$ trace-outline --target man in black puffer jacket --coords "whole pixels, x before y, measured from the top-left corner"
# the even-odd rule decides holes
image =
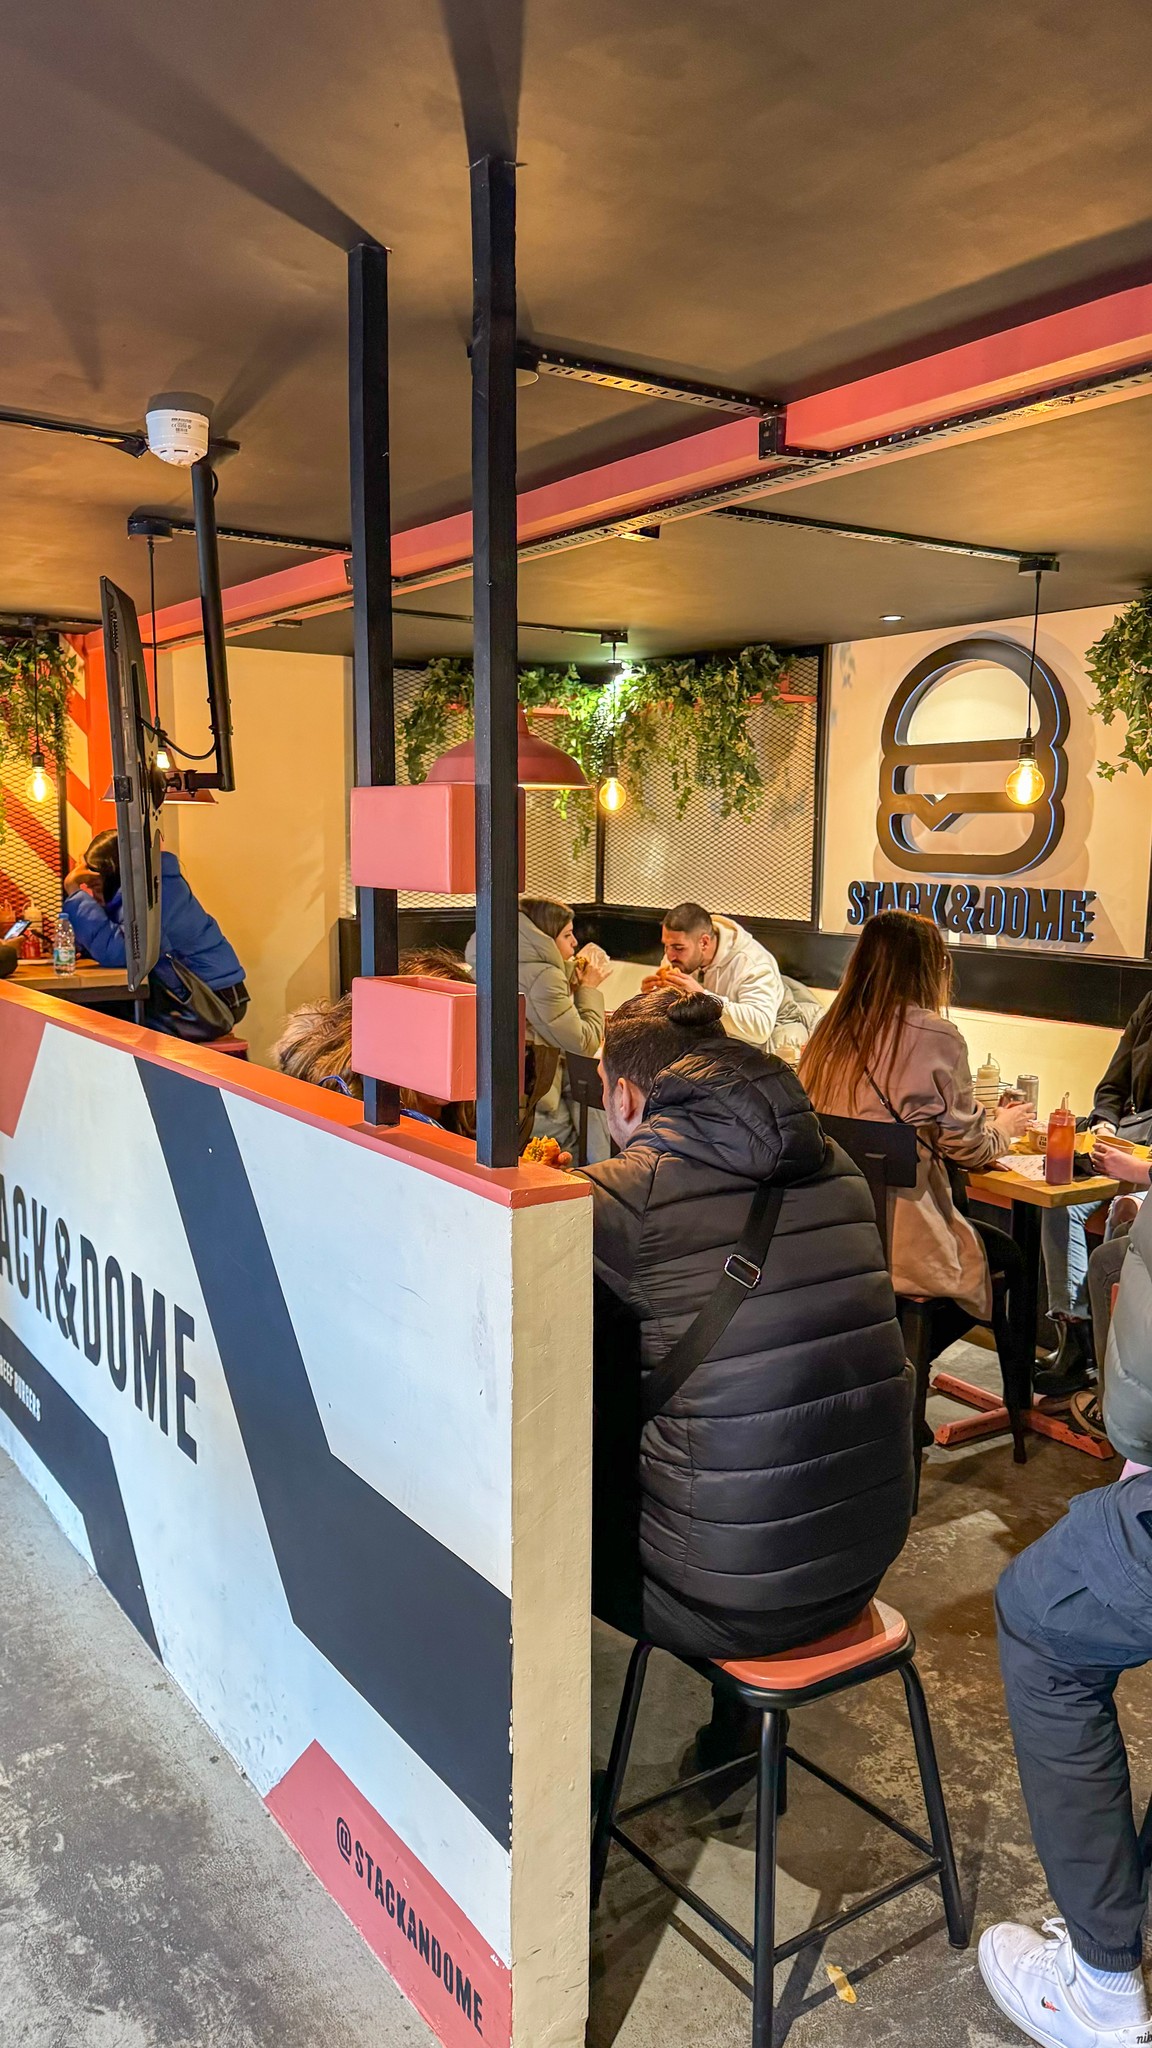
[[[824,1135],[800,1082],[779,1058],[723,1034],[714,998],[664,988],[625,1003],[609,1020],[602,1062],[609,1125],[621,1154],[586,1171],[594,1192],[597,1443],[594,1518],[594,1607],[603,1620],[681,1654],[711,1658],[764,1655],[830,1634],[859,1615],[907,1539],[913,1492],[910,1377],[867,1184],[856,1168]],[[657,1417],[640,1427],[640,1386],[708,1301],[743,1230],[756,1185],[766,1181],[787,1189],[763,1272],[710,1354]]]

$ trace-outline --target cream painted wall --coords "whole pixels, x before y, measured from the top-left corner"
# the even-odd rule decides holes
[[[165,809],[165,842],[178,856],[192,889],[221,924],[244,964],[252,1002],[240,1032],[249,1040],[252,1058],[266,1063],[284,1017],[303,1002],[332,994],[336,988],[336,923],[344,908],[347,855],[346,765],[350,664],[342,658],[233,648],[229,650],[237,789],[211,806],[179,805]],[[192,647],[161,661],[161,687],[168,729],[189,752],[208,746],[203,651]]]
[[[1115,616],[1114,606],[1047,614],[1041,618],[1037,650],[1062,682],[1069,701],[1068,780],[1064,837],[1050,859],[1018,878],[1022,885],[1096,891],[1093,953],[1143,957],[1152,827],[1152,790],[1133,769],[1108,784],[1096,774],[1097,757],[1116,759],[1123,740],[1123,723],[1105,729],[1088,715],[1094,693],[1085,670],[1085,653]],[[989,633],[1029,645],[1032,617],[1013,617],[988,624],[845,643],[833,648],[830,670],[828,770],[822,924],[827,931],[845,931],[848,883],[856,879],[915,880],[880,854],[876,833],[881,726],[894,689],[918,659],[956,639]],[[964,822],[956,829],[962,845],[973,829]],[[949,788],[969,786],[962,776],[949,780]],[[987,737],[987,725],[961,736]]]

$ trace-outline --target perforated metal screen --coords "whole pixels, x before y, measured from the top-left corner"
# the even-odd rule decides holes
[[[710,908],[738,916],[807,920],[811,915],[816,784],[818,655],[796,656],[789,676],[789,694],[814,701],[767,706],[754,714],[754,730],[764,787],[763,801],[753,818],[721,820],[711,799],[694,796],[683,818],[677,820],[667,766],[658,758],[649,776],[643,817],[633,803],[605,822],[605,903],[660,908],[692,896]],[[591,822],[591,797],[573,797],[564,817],[550,792],[528,792],[526,800],[526,869],[528,890],[579,903],[595,899],[595,861],[592,829],[577,838],[581,814]],[[400,667],[395,674],[397,723],[413,701],[423,671]],[[463,907],[470,899],[403,893],[399,904],[412,908]],[[451,720],[445,746],[467,738],[467,720]],[[539,730],[550,738],[550,721],[544,719]],[[406,779],[402,758],[397,765],[401,781]]]
[[[567,816],[560,814],[552,793],[545,791],[526,792],[526,882],[529,893],[555,895],[566,901],[588,901],[594,896],[595,878],[592,798],[577,795],[569,799]],[[422,677],[422,670],[396,669],[395,692],[397,727],[413,700]],[[462,907],[472,900],[467,897],[449,897],[402,892],[398,900],[402,908]],[[469,721],[463,716],[449,721],[447,748],[469,737]],[[398,758],[398,779],[407,781],[401,752]],[[577,848],[578,826],[583,819],[589,829],[579,835],[584,844]],[[540,720],[541,735],[549,737],[550,720]]]
[[[605,900],[610,905],[664,908],[691,898],[722,914],[808,921],[812,913],[817,751],[817,708],[814,702],[767,706],[754,713],[753,728],[764,787],[762,802],[752,817],[721,819],[716,804],[705,795],[693,796],[683,817],[678,820],[665,756],[655,763],[645,791],[643,816],[631,804],[609,821],[606,841]],[[790,668],[789,695],[816,697],[819,673],[818,655],[798,655]]]
[[[46,930],[52,930],[60,898],[59,819],[55,780],[49,768],[50,794],[44,804],[33,804],[26,791],[27,764],[5,763],[0,775],[5,797],[6,819],[0,843],[0,920],[9,907],[13,916],[21,914],[31,901],[42,914]],[[6,929],[8,920],[0,924],[0,929]]]

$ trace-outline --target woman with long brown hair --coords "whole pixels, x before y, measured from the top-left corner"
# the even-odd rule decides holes
[[[834,1001],[803,1052],[799,1073],[816,1109],[833,1115],[914,1125],[919,1139],[917,1185],[889,1192],[890,1256],[896,1294],[950,1299],[958,1305],[956,1318],[941,1317],[937,1326],[941,1350],[975,1320],[987,1320],[991,1309],[990,1272],[1004,1272],[1011,1282],[1020,1271],[1020,1254],[1008,1234],[962,1216],[954,1201],[948,1165],[976,1171],[988,1167],[1032,1119],[1029,1104],[1005,1106],[988,1121],[976,1102],[965,1040],[945,1014],[952,987],[952,961],[946,942],[934,923],[904,911],[885,911],[864,925]]]

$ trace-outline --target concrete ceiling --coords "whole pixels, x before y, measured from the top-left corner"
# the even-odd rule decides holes
[[[349,0],[338,10],[282,0],[143,11],[124,0],[0,0],[6,119],[0,128],[0,404],[133,427],[154,390],[198,388],[214,401],[216,427],[242,444],[220,473],[221,520],[339,538],[347,531],[344,249],[365,231],[392,248],[394,494],[398,525],[467,505],[469,271],[467,159],[457,66],[473,135],[504,121],[519,156],[521,333],[785,397],[992,327],[1152,273],[1152,134],[1136,84],[1152,63],[1152,12],[1139,0],[1098,0],[1088,33],[1080,0],[1040,0],[1006,11],[997,0],[812,0],[804,9],[752,0],[529,0],[445,0],[446,14],[394,0]],[[802,643],[876,630],[888,609],[921,626],[1023,609],[1015,574],[1002,566],[740,526],[710,517],[667,528],[657,544],[604,544],[524,565],[520,612],[549,625],[629,625],[637,652],[769,638]],[[823,483],[772,501],[776,508],[1063,553],[1047,606],[1127,598],[1152,567],[1152,402],[1144,399]],[[102,571],[147,600],[144,556],[123,530],[133,507],[186,509],[179,479],[156,461],[0,426],[0,609],[94,617]],[[544,378],[520,398],[521,483],[709,424],[708,417]],[[180,541],[157,553],[161,604],[195,593],[192,544]],[[401,655],[467,647],[466,626],[398,621]],[[349,622],[338,615],[248,644],[346,646]],[[232,546],[221,551],[226,582],[245,579],[293,558]],[[523,652],[577,658],[595,643],[525,631]],[[467,583],[413,597],[410,609],[468,612]]]

